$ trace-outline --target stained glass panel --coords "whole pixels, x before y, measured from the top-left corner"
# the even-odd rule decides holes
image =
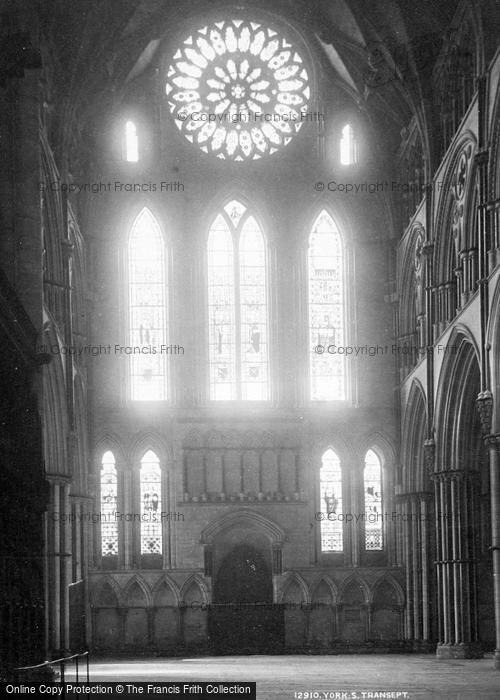
[[[246,400],[268,400],[268,349],[267,336],[266,267],[264,239],[259,226],[253,216],[248,216],[241,230],[240,247],[240,319],[241,341],[241,399]]]
[[[365,517],[365,546],[366,550],[383,550],[383,522],[382,499],[381,465],[378,457],[373,450],[369,450],[366,454],[365,458],[364,479]]]
[[[322,458],[322,465],[320,471],[320,511],[324,514],[321,523],[321,552],[343,552],[343,525],[342,518],[343,510],[342,487],[342,473],[339,458],[333,450],[329,449],[324,454]]]
[[[103,455],[102,462],[102,467],[100,477],[100,491],[101,505],[100,509],[101,539],[101,550],[102,556],[112,556],[118,554],[118,533],[117,506],[117,475],[114,456],[109,450]]]
[[[264,237],[257,221],[240,202],[233,200],[224,207],[224,211],[217,216],[210,230],[208,245],[209,352],[210,366],[210,395],[212,400],[268,400],[268,372],[267,307],[266,260]]]
[[[166,400],[167,388],[166,355],[161,352],[161,345],[166,344],[166,303],[164,249],[162,236],[157,222],[148,209],[144,209],[135,220],[129,240],[129,301],[130,345],[137,350],[130,355],[130,392],[132,400]]]
[[[140,479],[141,519],[141,554],[162,554],[162,529],[161,520],[162,504],[161,471],[159,460],[154,452],[148,451],[141,460]]]
[[[344,346],[344,273],[343,248],[340,234],[332,218],[327,212],[323,210],[315,222],[309,240],[309,277],[310,369],[311,400],[345,400],[345,355],[335,352],[334,346]],[[319,346],[323,352],[316,351]]]
[[[218,215],[211,227],[208,242],[208,298],[210,395],[213,400],[230,400],[236,398],[235,321],[234,253],[232,237],[228,222],[222,215]]]

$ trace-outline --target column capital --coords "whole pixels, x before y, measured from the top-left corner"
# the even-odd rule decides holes
[[[488,389],[479,393],[476,401],[476,405],[480,418],[482,431],[484,438],[490,434],[491,430],[493,411],[493,395]]]

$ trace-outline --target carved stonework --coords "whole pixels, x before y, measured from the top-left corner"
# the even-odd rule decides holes
[[[481,424],[482,432],[484,436],[488,436],[491,432],[493,409],[493,397],[490,391],[486,390],[486,391],[481,392],[476,400],[476,405],[479,413]]]

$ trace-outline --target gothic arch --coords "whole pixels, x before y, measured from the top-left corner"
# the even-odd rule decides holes
[[[186,599],[190,591],[196,591],[197,588],[200,593],[202,599],[196,602],[208,604],[210,600],[210,596],[205,583],[198,574],[193,574],[185,581],[180,590],[179,595],[180,600],[184,602],[191,602]]]
[[[315,597],[318,591],[322,584],[326,585],[329,590],[331,597],[331,602],[334,606],[338,602],[339,598],[338,588],[331,578],[326,574],[320,574],[313,582],[310,587],[310,598],[311,602],[315,602]]]
[[[287,572],[285,581],[282,586],[278,601],[280,603],[289,602],[309,604],[311,600],[309,593],[309,587],[299,572]],[[293,589],[293,587],[298,587],[302,596],[302,601],[287,601],[285,600],[289,591]]]
[[[479,352],[472,334],[464,325],[458,325],[451,334],[447,344],[454,349],[450,357],[446,358],[443,364],[437,385],[436,400],[436,428],[438,448],[438,461],[442,469],[450,469],[452,464],[459,458],[460,447],[469,434],[467,428],[467,417],[472,420],[477,419],[475,403],[479,389]],[[474,385],[473,373],[475,372],[477,389]],[[475,391],[475,395],[471,395],[471,391]]]
[[[68,474],[69,468],[67,457],[67,447],[66,447],[68,426],[67,415],[65,410],[67,398],[66,391],[65,369],[63,365],[64,355],[51,352],[52,361],[45,366],[43,372],[44,383],[43,401],[45,409],[42,413],[43,417],[44,444],[46,471],[51,474]],[[61,348],[62,345],[50,322],[42,340],[51,347]]]
[[[273,545],[282,545],[285,540],[285,533],[283,529],[271,520],[261,514],[249,509],[240,509],[232,512],[221,517],[210,524],[202,530],[200,540],[202,544],[213,544],[219,535],[236,526],[246,526],[264,533]]]
[[[418,380],[413,380],[404,415],[402,437],[402,467],[401,481],[404,492],[422,491],[426,490],[425,483],[427,478],[424,472],[424,444],[426,433],[427,412],[424,389]]]
[[[405,604],[405,595],[403,589],[396,579],[389,573],[384,573],[378,578],[372,586],[370,592],[370,603],[373,604],[376,600],[377,594],[382,586],[386,585],[395,592],[397,603],[402,608]]]
[[[129,607],[150,607],[152,604],[152,597],[150,589],[146,582],[140,575],[135,574],[127,583],[123,590],[123,599],[125,604]],[[144,605],[131,605],[134,601],[134,590],[139,591],[143,599]]]
[[[104,433],[99,435],[96,441],[96,446],[94,452],[96,460],[96,467],[98,471],[101,469],[103,456],[107,451],[111,451],[115,458],[117,466],[121,466],[127,463],[126,455],[121,445],[121,442],[119,438],[111,433]]]
[[[370,589],[364,580],[355,573],[350,575],[339,585],[338,595],[337,599],[339,603],[344,604],[346,603],[345,598],[348,591],[353,588],[356,588],[362,592],[363,599],[360,604],[367,604],[370,599]]]
[[[175,606],[179,605],[182,599],[182,597],[179,589],[175,582],[169,577],[165,575],[157,581],[152,590],[151,594],[154,606],[160,606],[162,591],[167,590],[172,597]]]
[[[91,587],[90,594],[90,599],[92,607],[121,607],[123,604],[123,597],[122,592],[118,584],[114,578],[110,576],[101,579]]]
[[[489,354],[490,358],[491,385],[494,396],[494,402],[493,407],[494,413],[492,423],[492,433],[500,433],[500,328],[500,283],[498,283],[491,301],[491,307],[490,320],[487,332],[487,344],[490,348]]]
[[[166,442],[156,432],[148,431],[137,436],[133,441],[129,450],[131,462],[134,465],[139,464],[147,451],[151,450],[156,454],[162,466],[171,461],[171,450]]]

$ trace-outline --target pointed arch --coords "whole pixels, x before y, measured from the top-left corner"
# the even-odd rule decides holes
[[[269,394],[267,259],[266,243],[262,227],[249,207],[238,199],[233,199],[225,204],[215,216],[209,230],[207,246],[208,318],[210,399],[215,400],[268,400]]]
[[[128,299],[129,321],[129,345],[135,348],[153,348],[157,351],[145,354],[140,351],[131,353],[129,357],[129,395],[132,400],[166,400],[167,393],[166,353],[161,352],[161,345],[167,346],[167,317],[166,272],[165,247],[160,225],[149,208],[144,207],[133,222],[128,239]]]
[[[178,606],[181,601],[181,597],[179,589],[175,582],[167,576],[164,576],[159,579],[153,588],[152,592],[153,606],[158,607],[165,606],[171,599],[174,606]]]
[[[306,605],[310,603],[311,599],[308,586],[302,576],[297,572],[289,572],[281,591],[279,598],[279,603],[291,603],[296,604],[298,603]],[[299,591],[302,599],[296,600],[297,596],[293,594],[294,589]]]
[[[311,586],[311,602],[318,602],[318,593],[322,586],[326,586],[329,592],[331,600],[331,604],[336,604],[338,597],[338,589],[336,585],[329,576],[325,574],[321,574],[313,583]]]
[[[90,593],[90,599],[92,607],[109,607],[113,608],[121,606],[123,601],[121,589],[114,578],[110,577],[106,577],[101,579],[92,586]]]
[[[180,590],[180,599],[185,603],[207,604],[209,601],[209,594],[205,584],[201,577],[197,574],[193,574],[185,581]]]
[[[283,529],[273,521],[259,513],[249,509],[234,510],[211,523],[205,528],[202,531],[200,540],[202,544],[212,544],[219,535],[227,530],[231,530],[240,525],[248,526],[252,529],[257,529],[264,532],[273,545],[282,545],[285,540],[285,534]]]
[[[128,581],[123,590],[123,600],[128,607],[150,607],[152,604],[152,598],[150,589],[145,580],[139,574],[134,574],[130,580]]]
[[[413,380],[408,399],[403,421],[402,444],[402,451],[403,459],[401,481],[404,492],[424,491],[428,486],[427,482],[429,477],[425,472],[424,457],[424,444],[426,433],[427,411],[424,389],[418,380]]]
[[[377,598],[385,586],[387,591],[391,591],[394,595],[396,599],[396,605],[403,607],[405,603],[405,596],[403,588],[397,580],[390,573],[384,573],[381,577],[376,580],[371,589],[370,594],[370,604],[377,604]]]
[[[334,352],[335,347],[343,346],[345,342],[345,261],[343,241],[338,227],[328,210],[324,209],[315,218],[308,239],[308,281],[310,384],[310,400],[344,400],[346,396],[346,382],[345,355]]]
[[[338,597],[338,602],[345,604],[358,604],[363,605],[368,603],[370,599],[370,591],[365,581],[356,574],[351,574],[343,581],[339,588]]]

